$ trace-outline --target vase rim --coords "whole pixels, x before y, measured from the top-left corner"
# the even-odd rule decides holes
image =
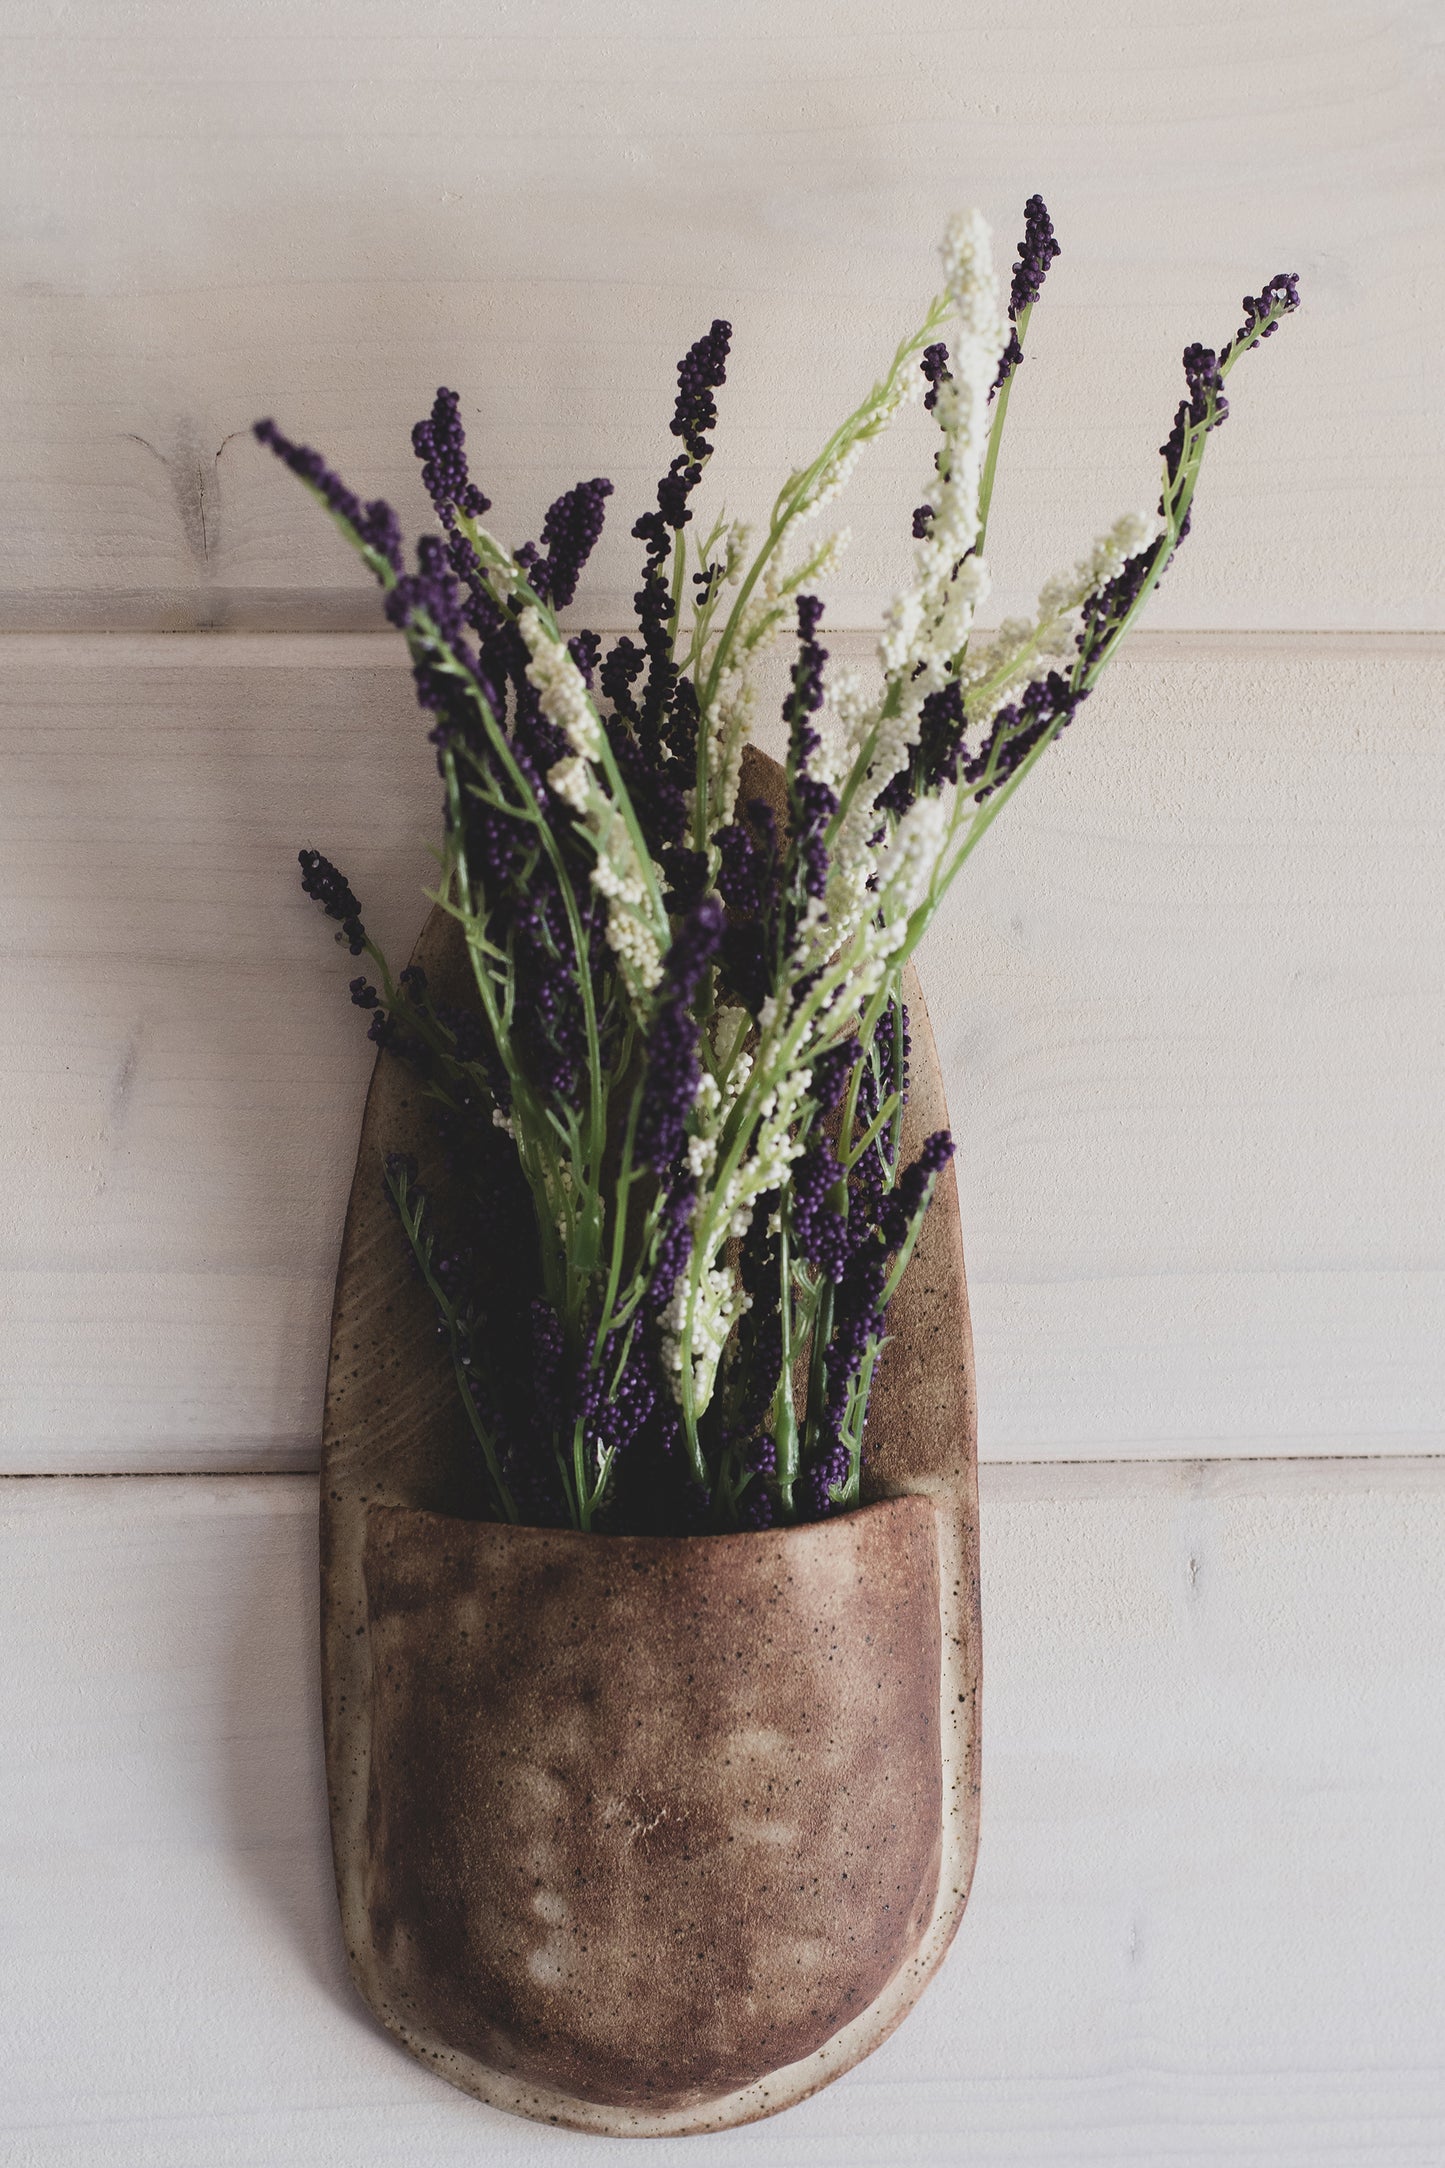
[[[716,1530],[699,1534],[641,1535],[524,1523],[513,1523],[388,1500],[369,1501],[363,1509],[368,1522],[391,1519],[404,1526],[434,1524],[504,1536],[519,1545],[533,1539],[539,1548],[596,1546],[600,1553],[616,1554],[627,1547],[644,1556],[697,1556],[714,1546],[768,1548],[807,1539],[826,1544],[830,1537],[842,1537],[853,1526],[880,1519],[905,1520],[935,1512],[938,1506],[930,1493],[920,1488],[873,1499],[813,1521],[753,1530]]]

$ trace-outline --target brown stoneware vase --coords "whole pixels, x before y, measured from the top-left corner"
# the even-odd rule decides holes
[[[627,1538],[505,1526],[487,1520],[448,1361],[379,1178],[384,1149],[424,1150],[415,1087],[400,1065],[381,1058],[369,1094],[338,1275],[326,1406],[322,1506],[323,1687],[330,1812],[339,1898],[351,1971],[367,2004],[408,2049],[453,2083],[498,2107],[591,2132],[656,2136],[718,2129],[777,2111],[824,2085],[878,2045],[908,2012],[948,1948],[966,1901],[977,1844],[980,1652],[972,1363],[956,1187],[948,1169],[888,1318],[891,1337],[874,1385],[861,1509],[802,1529],[696,1538]],[[946,1119],[938,1064],[917,983],[909,984],[914,1067],[905,1138],[911,1148]],[[452,922],[434,912],[412,958],[451,999],[465,998],[465,964]]]

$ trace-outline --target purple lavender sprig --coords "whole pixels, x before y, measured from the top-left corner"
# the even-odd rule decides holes
[[[1025,229],[1013,270],[1008,308],[1009,334],[1000,357],[997,373],[989,395],[994,409],[980,486],[978,525],[973,547],[976,554],[983,555],[999,455],[1013,381],[1024,358],[1024,343],[1032,310],[1041,293],[1050,264],[1061,252],[1044,200],[1037,193],[1026,200]]]
[[[647,1047],[645,1074],[641,1085],[635,1147],[640,1162],[659,1175],[671,1175],[684,1147],[687,1117],[695,1100],[702,1073],[699,1052],[700,1022],[696,1009],[705,974],[721,943],[724,921],[722,906],[714,896],[699,901],[677,932],[666,961],[664,981]]]
[[[402,546],[400,524],[391,506],[379,498],[364,504],[346,487],[317,451],[286,438],[270,418],[256,422],[253,433],[316,495],[331,514],[356,536],[362,554],[385,585],[387,574],[400,571]]]
[[[810,904],[821,906],[826,896],[829,862],[827,833],[839,805],[835,792],[812,772],[811,764],[821,750],[821,738],[814,719],[824,702],[824,672],[829,653],[816,638],[823,614],[822,600],[807,593],[797,598],[796,613],[798,649],[784,715],[790,728],[785,771],[791,812],[791,836],[786,868],[787,904],[778,921],[779,961],[795,940],[801,917]]]
[[[1000,360],[991,396],[1002,393],[1024,358],[1022,341],[1031,311],[1040,296],[1050,265],[1062,252],[1043,198],[1036,193],[1026,201],[1024,234],[1012,272],[1008,314],[1011,330]]]
[[[634,599],[642,645],[641,660],[631,642],[618,643],[624,658],[621,670],[646,673],[634,709],[639,742],[645,756],[661,763],[670,780],[681,790],[691,784],[696,748],[678,736],[675,696],[680,675],[673,654],[681,570],[681,534],[692,517],[690,502],[712,450],[709,432],[717,425],[715,393],[725,382],[732,326],[718,318],[677,364],[678,391],[670,431],[683,443],[657,487],[656,509],[640,516],[631,531],[647,550],[641,585]],[[663,840],[680,845],[684,839],[680,825]],[[670,558],[674,567],[671,582],[667,570]]]

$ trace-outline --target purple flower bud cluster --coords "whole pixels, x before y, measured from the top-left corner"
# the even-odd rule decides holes
[[[1062,254],[1044,199],[1037,193],[1027,199],[1025,207],[1025,231],[1012,272],[1008,313],[1011,322],[1039,299],[1050,265]]]
[[[1019,698],[996,712],[974,754],[961,762],[962,778],[981,803],[1008,781],[1042,740],[1068,725],[1090,690],[1053,669],[1044,678],[1028,683]]]
[[[572,1399],[556,1432],[571,1439],[580,1424],[593,1469],[610,1455],[612,1462],[606,1526],[617,1533],[670,1534],[698,1532],[707,1524],[711,1493],[700,1489],[689,1474],[675,1400],[662,1369],[660,1340],[654,1320],[647,1322],[620,1346],[620,1334],[608,1334],[597,1365],[582,1364],[577,1374]]]
[[[815,639],[824,610],[821,600],[805,593],[797,599],[798,656],[793,670],[791,692],[784,711],[790,727],[787,769],[792,817],[790,860],[792,899],[788,931],[790,938],[804,899],[822,900],[826,894],[829,862],[825,831],[839,803],[833,791],[811,774],[809,764],[822,745],[812,718],[824,702],[824,670],[829,654]]]
[[[783,1364],[780,1239],[773,1226],[782,1202],[780,1192],[770,1191],[759,1199],[738,1253],[739,1279],[748,1302],[727,1367],[725,1381],[728,1415],[725,1435],[740,1473],[748,1479],[742,1521],[745,1526],[770,1526],[774,1507],[763,1480],[777,1473],[777,1446],[769,1426],[774,1394]]]
[[[760,1532],[774,1525],[776,1516],[771,1494],[763,1485],[755,1483],[748,1488],[739,1509],[739,1527],[745,1531]]]
[[[823,673],[828,656],[815,637],[825,609],[819,597],[805,593],[798,596],[796,605],[799,652],[792,675],[792,688],[785,712],[791,719],[794,766],[798,765],[817,750],[820,740],[807,719],[822,706],[824,695]]]
[[[880,1218],[880,1229],[884,1243],[891,1255],[901,1248],[914,1222],[922,1211],[932,1184],[954,1157],[955,1145],[951,1133],[946,1129],[931,1133],[925,1140],[916,1159],[903,1173]]]
[[[322,906],[327,916],[341,923],[335,940],[346,945],[353,956],[361,954],[366,946],[366,932],[360,916],[361,907],[344,875],[319,852],[313,849],[302,849],[298,854],[303,892]]]
[[[924,411],[932,412],[937,406],[941,385],[952,380],[948,365],[948,349],[945,343],[939,342],[925,347],[920,360],[920,370],[930,388],[923,398]]]
[[[664,981],[646,1048],[647,1062],[636,1134],[636,1149],[640,1162],[662,1176],[672,1171],[684,1148],[687,1118],[695,1101],[702,1074],[699,1053],[700,1025],[694,1008],[704,973],[717,953],[723,933],[723,911],[716,898],[707,897],[697,904],[679,927],[664,962]]]
[[[691,517],[688,501],[712,449],[708,434],[716,425],[718,415],[713,393],[724,385],[731,335],[731,325],[718,318],[680,360],[677,371],[678,391],[669,432],[682,441],[684,450],[674,459],[658,487],[656,512],[642,516],[633,529],[635,537],[647,543],[650,550],[664,555],[671,545],[666,530],[679,530]]]
[[[1027,199],[1025,210],[1025,231],[1012,272],[1008,313],[1011,329],[989,397],[997,395],[1023,360],[1023,352],[1017,328],[1018,317],[1038,300],[1051,263],[1062,253],[1042,197],[1036,194]]]
[[[756,1018],[774,988],[773,956],[780,857],[776,818],[769,804],[754,799],[744,809],[741,817],[714,832],[721,860],[716,886],[727,908],[727,923],[721,947],[722,980],[726,990]]]
[[[412,432],[412,447],[422,464],[422,480],[442,525],[452,530],[457,511],[478,520],[490,509],[490,501],[470,479],[465,451],[465,432],[460,420],[458,393],[443,386],[437,390],[430,418],[416,422]]]
[[[589,692],[593,690],[600,662],[601,643],[599,635],[593,631],[584,629],[567,640],[567,647]]]
[[[777,1449],[775,1440],[770,1432],[764,1431],[752,1440],[745,1456],[747,1464],[754,1473],[769,1476],[777,1474]]]
[[[555,887],[539,883],[532,895],[521,902],[512,917],[514,971],[518,984],[526,989],[526,1002],[515,1018],[514,1033],[527,1058],[528,1071],[544,1093],[560,1105],[570,1104],[579,1088],[586,1064],[586,1043],[583,1013],[569,951],[569,936]]]
[[[1000,355],[997,371],[989,392],[989,403],[1002,391],[1024,359],[1021,339],[1016,325],[1011,324],[1008,337]]]
[[[696,1179],[688,1174],[677,1177],[666,1192],[662,1201],[651,1279],[645,1300],[645,1307],[649,1315],[655,1317],[665,1310],[673,1297],[677,1282],[689,1259],[691,1226],[697,1199]]]
[[[684,441],[689,458],[702,462],[711,452],[708,434],[717,424],[717,409],[712,393],[724,384],[731,336],[731,324],[716,318],[705,336],[694,344],[678,368],[679,393],[670,432]]]
[[[856,1037],[842,1040],[823,1050],[813,1062],[811,1092],[820,1118],[825,1118],[838,1108],[852,1071],[862,1057],[863,1048]]]
[[[608,1335],[598,1365],[581,1369],[576,1384],[573,1413],[583,1426],[595,1454],[627,1454],[644,1440],[662,1403],[670,1398],[656,1362],[655,1346],[645,1337],[635,1336],[618,1371],[619,1360],[624,1354],[618,1334]]]
[[[697,711],[691,681],[683,681],[673,656],[671,597],[667,570],[675,536],[691,519],[690,499],[712,449],[708,434],[718,420],[714,392],[724,384],[732,327],[719,318],[678,364],[678,392],[670,430],[684,445],[657,486],[656,509],[640,516],[631,532],[646,548],[641,586],[634,598],[642,646],[623,638],[603,665],[599,681],[616,717],[632,730],[644,764],[654,773],[654,788],[641,799],[638,812],[656,857],[684,843],[684,792],[690,787],[695,769]]]
[[[465,605],[452,560],[453,549],[468,549],[460,535],[449,546],[440,536],[427,535],[418,540],[415,572],[400,574],[385,600],[387,619],[408,636],[412,659],[414,688],[420,707],[437,718],[430,735],[441,768],[445,751],[454,743],[477,744],[477,723],[466,684],[436,646],[436,635],[449,646],[456,661],[495,700],[494,689],[484,678],[480,658],[465,638],[471,615]]]
[[[718,415],[713,393],[725,383],[732,325],[718,318],[682,359],[678,367],[678,394],[670,430],[684,444],[684,455],[668,470],[675,486],[668,497],[659,491],[659,509],[670,528],[680,528],[690,516],[686,501],[712,448],[707,434],[716,426]]]
[[[741,821],[735,821],[716,831],[714,839],[721,856],[717,881],[718,890],[730,912],[746,916],[758,916],[767,908],[770,867],[766,850],[748,825]],[[755,813],[761,808],[756,802],[748,811]],[[761,806],[762,813],[771,810]]]
[[[468,622],[448,546],[441,536],[429,534],[418,539],[415,572],[401,575],[386,599],[386,613],[390,622],[405,632],[418,614],[423,612],[461,659],[475,672],[476,659],[467,640]],[[436,706],[435,696],[423,696],[423,706]]]
[[[806,1503],[812,1518],[820,1520],[835,1510],[834,1492],[846,1485],[850,1468],[850,1458],[847,1446],[840,1439],[818,1452],[810,1461],[804,1473]]]
[[[1299,308],[1299,275],[1280,273],[1267,282],[1259,296],[1245,296],[1242,303],[1246,320],[1225,350],[1225,358],[1272,335],[1285,315],[1292,313]]]
[[[946,344],[939,342],[924,349],[920,364],[921,371],[930,387],[924,398],[923,404],[926,411],[932,412],[937,407],[941,385],[952,380],[952,372],[947,368],[948,352]],[[933,518],[933,507],[926,504],[916,507],[912,515],[912,535],[915,540],[925,540],[931,529]]]
[[[1169,437],[1160,448],[1170,482],[1177,479],[1188,434],[1202,425],[1207,432],[1223,424],[1229,413],[1219,356],[1212,350],[1196,342],[1185,348],[1183,356],[1186,395],[1179,405]]]
[[[920,792],[935,792],[957,781],[966,720],[961,685],[954,679],[926,696],[919,715],[919,736],[907,766],[893,776],[879,795],[878,804],[899,818],[912,806]]]
[[[427,638],[427,626],[435,628],[501,723],[506,721],[509,699],[518,754],[534,787],[563,750],[559,735],[545,721],[526,673],[530,658],[515,621],[516,607],[504,608],[489,585],[477,555],[455,521],[458,511],[479,519],[491,503],[470,479],[457,394],[442,386],[429,417],[413,428],[412,446],[423,463],[423,479],[445,533],[419,541],[416,572],[400,578],[387,606],[390,619],[411,635],[418,701],[440,717],[431,734],[441,764],[447,748],[460,741],[485,758],[467,685]],[[582,571],[600,535],[612,485],[600,477],[565,492],[549,508],[542,528],[545,553],[529,542],[515,553],[540,598],[561,609],[573,600]],[[579,666],[590,679],[596,665],[596,635],[577,634]],[[477,637],[475,653],[467,645],[468,629]]]
[[[912,1045],[910,1016],[907,1005],[900,1002],[896,1032],[891,1017],[885,1019],[875,1038],[879,1067],[879,1104],[897,1090],[903,1104],[907,1104],[910,1080],[910,1065]],[[876,1114],[876,1104],[871,1111]]]
[[[599,689],[612,708],[614,715],[635,730],[640,720],[637,704],[633,695],[633,687],[646,665],[646,653],[624,635],[601,662],[598,674]]]
[[[841,1280],[849,1252],[848,1223],[833,1201],[833,1193],[845,1178],[831,1138],[821,1134],[794,1162],[789,1205],[789,1222],[798,1254],[821,1276],[835,1282]]]
[[[548,803],[545,776],[567,748],[561,732],[546,717],[527,674],[531,657],[515,620],[520,603],[499,603],[455,515],[480,516],[489,503],[469,477],[456,395],[442,387],[429,419],[417,424],[412,441],[444,533],[419,540],[415,570],[399,576],[387,601],[388,615],[409,635],[418,702],[436,718],[431,734],[440,768],[455,756],[467,861],[473,877],[487,895],[493,935],[512,955],[517,985],[515,1036],[542,1100],[570,1104],[587,1055],[576,956],[551,860],[538,861],[534,836],[477,706],[478,697],[509,737],[511,759],[538,801]],[[600,529],[610,484],[599,478],[567,492],[551,506],[544,524],[545,556],[529,545],[525,553],[540,593],[558,606],[569,600]],[[556,843],[583,899],[589,970],[603,962],[604,911],[589,887],[586,848],[568,823],[557,826]],[[568,643],[585,679],[595,676],[601,647],[594,634],[582,631]],[[502,1107],[508,1103],[494,1050],[486,1070]],[[388,1023],[372,1019],[379,1041],[390,1044]]]
[[[613,493],[613,484],[604,478],[579,483],[552,504],[546,515],[541,538],[547,554],[534,566],[531,583],[536,593],[556,610],[566,608],[574,599],[581,572],[603,530],[606,498]]]
[[[253,432],[259,442],[271,449],[293,473],[320,495],[329,510],[352,527],[364,545],[397,571],[401,568],[402,544],[400,525],[394,510],[382,499],[363,504],[330,469],[317,451],[286,438],[270,418],[255,423]]]

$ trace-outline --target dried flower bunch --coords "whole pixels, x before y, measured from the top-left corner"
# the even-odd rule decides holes
[[[406,636],[446,795],[438,902],[465,936],[476,1002],[448,1007],[413,969],[392,977],[343,875],[315,850],[301,852],[304,885],[377,974],[351,982],[377,1043],[418,1070],[437,1123],[443,1181],[423,1189],[414,1162],[393,1154],[384,1180],[432,1296],[497,1513],[512,1520],[665,1534],[811,1520],[857,1502],[868,1397],[889,1307],[953,1143],[939,1132],[907,1166],[899,1149],[910,1045],[900,974],[959,869],[1013,791],[1089,695],[1186,535],[1207,437],[1226,418],[1226,375],[1299,302],[1294,275],[1269,281],[1222,352],[1191,345],[1154,515],[1129,514],[1040,595],[1036,615],[975,632],[988,584],[983,548],[1005,414],[1033,306],[1058,246],[1042,199],[1032,198],[1005,307],[979,215],[955,218],[942,244],[944,287],[870,394],[780,491],[761,537],[721,517],[700,539],[690,504],[710,456],[731,328],[718,320],[681,361],[672,430],[680,448],[633,533],[645,550],[634,640],[561,626],[602,525],[610,482],[581,482],[551,505],[539,541],[509,551],[483,523],[490,502],[469,476],[456,393],[443,389],[412,437],[438,521],[407,570],[392,508],[358,500],[314,453],[262,422],[256,432],[316,494],[383,586],[387,618]],[[914,519],[915,576],[887,609],[874,683],[828,665],[816,592],[847,538],[807,536],[868,445],[914,400],[938,430],[930,481]],[[785,632],[797,641],[787,702],[786,818],[738,790],[760,655]]]

